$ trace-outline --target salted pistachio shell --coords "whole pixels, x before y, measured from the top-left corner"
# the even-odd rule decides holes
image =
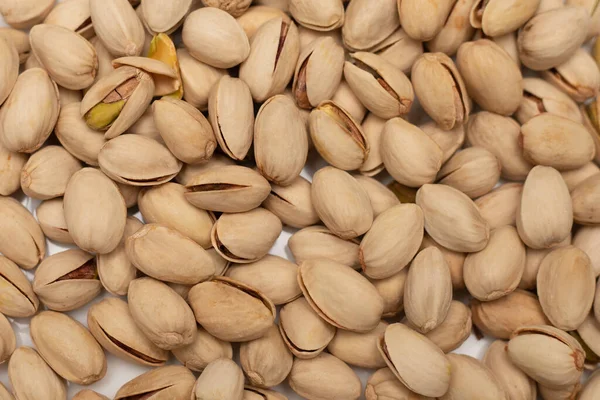
[[[70,382],[82,385],[88,385],[102,379],[106,372],[106,360],[103,350],[90,333],[81,323],[64,314],[52,311],[43,311],[31,319],[30,326],[32,340],[44,360],[62,377]]]
[[[567,94],[576,101],[580,103],[585,101],[590,98],[596,97],[600,89],[600,71],[593,57],[585,50],[579,49],[565,62],[553,68],[542,73],[544,78]]]
[[[597,278],[600,274],[600,264],[598,243],[600,231],[598,227],[593,225],[591,226],[583,226],[578,229],[574,235],[573,238],[572,244],[586,253],[591,260],[593,273]]]
[[[188,300],[192,307],[197,321],[210,333],[219,339],[231,342],[241,342],[261,338],[271,326],[275,318],[275,308],[272,302],[258,290],[232,279],[223,277],[217,277],[210,281],[201,283],[194,286],[189,292]]]
[[[477,29],[482,29],[486,36],[494,37],[503,35],[517,30],[529,20],[535,13],[541,0],[531,0],[521,1],[517,0],[505,1],[493,0],[489,1],[477,0],[473,6],[469,17],[471,25]]]
[[[243,400],[287,400],[287,397],[280,393],[275,391],[246,385],[244,389]]]
[[[595,372],[589,379],[579,395],[579,400],[592,400],[597,397],[600,393],[600,377],[599,379],[600,373]]]
[[[595,224],[600,218],[595,208],[596,200],[600,194],[600,174],[595,174],[586,179],[573,189],[571,195],[573,206],[573,217],[574,221],[580,224]]]
[[[192,400],[213,399],[221,397],[233,400],[242,400],[244,388],[244,375],[240,367],[233,361],[227,358],[223,358],[214,361],[209,364],[200,375],[193,388],[191,398]]]
[[[563,171],[560,173],[568,187],[569,191],[573,191],[577,186],[588,178],[600,172],[600,167],[592,161],[579,168],[571,170]]]
[[[444,163],[450,159],[459,148],[461,148],[465,140],[465,127],[462,125],[457,125],[450,131],[443,130],[437,123],[431,121],[418,126],[424,132],[439,146],[443,153],[442,163]]]
[[[369,50],[377,46],[392,34],[400,25],[396,1],[392,0],[387,0],[374,3],[367,0],[360,0],[353,3],[349,4],[346,10],[344,24],[342,27],[342,36],[345,46],[350,50],[358,51],[365,50]]]
[[[178,0],[170,2],[167,5],[159,0],[149,0],[151,1],[142,2],[141,9],[143,20],[147,28],[154,34],[163,32],[170,33],[178,27],[185,16],[188,12],[192,4],[192,0]]]
[[[446,318],[436,327],[425,334],[425,336],[440,348],[444,353],[448,353],[456,349],[469,338],[472,330],[472,319],[471,312],[468,307],[461,302],[453,300],[450,304]]]
[[[479,209],[482,216],[488,222],[490,229],[494,229],[509,225],[516,226],[516,220],[517,210],[520,204],[523,185],[519,183],[506,183],[493,190],[489,193],[475,200],[475,203]]]
[[[450,272],[453,288],[455,290],[464,289],[465,287],[463,276],[463,267],[466,256],[466,254],[462,252],[456,252],[445,247],[436,242],[432,237],[425,233],[420,249],[422,250],[428,247],[436,247],[441,251],[448,265]]]
[[[525,270],[519,287],[523,289],[532,289],[536,287],[536,280],[540,265],[544,257],[553,250],[559,247],[569,246],[571,243],[572,236],[570,233],[564,240],[550,248],[534,249],[527,247],[526,264]]]
[[[28,159],[27,154],[9,151],[0,144],[0,162],[3,166],[2,170],[0,170],[0,195],[5,196],[10,196],[20,188],[20,177],[21,171]]]
[[[190,370],[182,366],[169,365],[153,369],[125,383],[118,391],[115,396],[115,400],[128,400],[132,398],[152,396],[158,399],[189,400],[195,380],[195,377]]]
[[[387,366],[377,348],[377,342],[389,324],[381,320],[375,329],[365,333],[360,333],[347,331],[339,329],[329,344],[327,348],[330,353],[348,364],[364,368],[379,368]]]
[[[441,52],[450,56],[454,55],[462,43],[472,39],[475,32],[475,28],[471,24],[466,21],[469,17],[472,8],[477,0],[458,0],[453,6],[442,28],[437,35],[427,42],[427,48],[432,52]]]
[[[4,38],[8,42],[13,44],[16,49],[18,53],[19,63],[22,64],[26,61],[30,54],[30,45],[28,33],[20,30],[8,27],[0,27],[0,37]]]
[[[19,74],[19,55],[16,47],[10,39],[2,35],[0,30],[0,54],[2,54],[2,60],[0,63],[0,76],[2,79],[0,85],[0,105],[6,100],[11,92]]]
[[[358,123],[362,122],[365,117],[367,110],[345,80],[342,80],[331,100],[333,102],[343,109],[345,109],[352,118]]]
[[[311,183],[299,175],[289,186],[283,186],[272,184],[270,193],[263,203],[263,207],[275,214],[282,222],[285,225],[297,228],[304,228],[319,222],[319,217],[316,212],[312,203],[311,192]]]
[[[512,118],[486,111],[481,111],[471,116],[466,129],[467,140],[472,146],[476,146],[484,148],[493,154],[497,159],[501,166],[501,174],[505,179],[519,181],[524,181],[533,166],[523,155],[523,149],[520,143],[521,131],[520,125],[515,121]]]
[[[447,356],[452,372],[449,387],[447,393],[439,398],[441,400],[450,400],[459,398],[466,400],[509,400],[500,383],[493,372],[479,360],[470,356],[459,354],[450,354]]]
[[[376,179],[362,175],[354,175],[354,177],[367,192],[369,196],[373,210],[374,216],[375,218],[387,210],[395,206],[400,204],[400,200],[396,197],[392,191]]]
[[[225,155],[220,153],[215,153],[212,158],[205,163],[199,164],[185,164],[184,162],[182,169],[175,179],[179,183],[184,186],[188,184],[195,176],[199,175],[205,171],[216,168],[220,168],[224,166],[237,165],[232,159]]]
[[[260,26],[272,19],[280,17],[289,19],[288,15],[280,9],[275,7],[264,5],[253,5],[247,9],[244,13],[236,17],[236,20],[250,40],[252,38]],[[286,4],[289,0],[285,0]]]
[[[81,35],[85,38],[88,39],[92,38],[95,34],[91,20],[91,14],[89,1],[85,0],[68,0],[55,5],[43,21],[44,24],[58,25],[64,27]]]
[[[509,399],[520,400],[535,400],[537,397],[537,390],[535,382],[511,362],[507,350],[507,342],[500,340],[495,340],[488,348],[483,359],[483,363],[489,368],[496,378]]]
[[[127,133],[135,134],[148,137],[164,145],[165,143],[158,129],[154,119],[154,114],[153,107],[148,107],[144,113],[127,131]]]
[[[353,239],[346,240],[342,239],[329,230],[324,226],[317,225],[305,228],[293,234],[288,241],[288,245],[295,259],[298,264],[310,259],[326,258],[351,267],[355,269],[359,268],[360,264],[359,259],[359,243]]]
[[[141,54],[143,49],[145,37],[144,27],[128,0],[91,0],[90,5],[91,19],[96,33],[111,54],[116,57],[123,56],[136,56]]]
[[[201,110],[205,110],[208,108],[209,96],[211,88],[221,78],[227,74],[226,70],[216,68],[195,59],[187,50],[182,48],[177,50],[177,57],[179,62],[184,91],[184,99],[193,106]]]
[[[50,400],[67,400],[67,392],[65,383],[52,369],[33,348],[22,346],[15,350],[8,364],[8,377],[12,386],[13,392],[18,399],[31,400],[42,398]],[[37,383],[34,385],[30,384],[33,381]]]
[[[135,56],[128,56],[115,59],[112,62],[113,68],[117,69],[123,66],[128,66],[136,68],[149,74],[154,79],[154,97],[161,96],[166,96],[178,92],[181,88],[181,81],[178,76],[177,68],[162,60],[147,57]]]
[[[414,63],[424,52],[422,42],[412,38],[401,28],[399,28],[382,42],[372,49],[373,52],[389,62],[404,73],[409,74]]]
[[[470,198],[458,190],[446,185],[434,185],[428,184],[421,187],[417,193],[416,204],[422,208],[425,219],[425,229],[430,236],[441,245],[455,251],[462,252],[474,252],[482,250],[487,244],[489,240],[489,226],[477,207]]]
[[[30,28],[34,25],[40,23],[48,14],[54,5],[54,0],[6,0],[0,6],[0,13],[7,24],[14,28],[21,29],[25,29]]]
[[[94,37],[90,39],[90,43],[95,47],[96,54],[98,61],[98,69],[96,74],[96,78],[95,82],[108,75],[113,71],[112,60],[113,62],[114,57],[108,50],[104,44],[98,36],[94,36]]]
[[[44,236],[38,223],[26,208],[13,198],[0,196],[0,252],[6,257],[17,264],[24,269],[32,269],[44,258],[46,251],[46,245]]]
[[[590,313],[585,319],[583,323],[577,328],[577,333],[581,339],[580,343],[584,349],[586,353],[586,359],[593,358],[597,357],[597,352],[600,352],[599,344],[600,334],[600,322],[597,321],[594,315],[594,313]]]
[[[109,400],[108,397],[107,397],[96,392],[88,389],[87,389],[79,391],[77,394],[76,393],[72,400]]]
[[[410,391],[394,374],[389,368],[381,368],[374,373],[368,378],[365,391],[366,400],[430,400],[433,398],[422,396]]]
[[[327,0],[323,1],[311,0],[289,0],[289,11],[293,18],[301,25],[313,30],[322,31],[327,31],[339,28],[345,23],[345,14],[342,0]]]
[[[367,109],[381,118],[388,119],[407,114],[411,109],[415,96],[411,82],[402,71],[379,55],[365,52],[351,53],[352,62],[346,60],[344,68],[344,77],[352,90]]]
[[[40,148],[52,131],[59,115],[60,107],[57,87],[46,72],[39,68],[34,68],[21,73],[16,81],[12,91],[3,106],[0,113],[0,139],[7,150],[17,152],[31,153]]]
[[[382,316],[384,318],[394,317],[404,309],[404,296],[405,284],[408,272],[408,268],[406,268],[386,279],[369,279],[384,301],[384,308]]]
[[[216,338],[201,327],[199,327],[194,341],[188,345],[172,350],[173,355],[186,367],[194,371],[203,371],[209,363],[220,358],[227,358],[231,359],[233,354],[232,347],[230,343]]]
[[[438,0],[424,4],[418,0],[402,0],[397,3],[401,23],[408,35],[417,40],[426,41],[433,39],[442,29],[450,13],[455,1],[451,0]]]
[[[31,286],[30,282],[17,265],[5,257],[0,256],[0,312],[6,316],[20,318],[30,317],[36,313],[39,306],[39,301]]]
[[[362,123],[361,127],[366,142],[369,146],[369,152],[363,162],[359,169],[360,173],[366,176],[375,176],[385,168],[383,162],[381,154],[380,146],[383,130],[386,120],[380,118],[373,114],[369,113]]]
[[[322,353],[316,357],[311,359],[295,359],[288,380],[290,386],[294,392],[303,397],[318,400],[322,400],[334,398],[341,399],[355,400],[359,398],[361,393],[361,384],[359,379],[355,372],[345,363],[333,355],[326,353]]]
[[[523,79],[524,91],[520,106],[517,110],[515,115],[518,121],[523,124],[539,114],[546,112],[564,117],[572,120],[576,122],[582,122],[582,116],[575,102],[566,94],[551,84],[539,78],[528,77]]]
[[[80,103],[83,97],[83,94],[81,90],[73,90],[65,88],[61,86],[58,86],[59,96],[59,101],[61,105],[61,109],[66,106],[72,103]]]

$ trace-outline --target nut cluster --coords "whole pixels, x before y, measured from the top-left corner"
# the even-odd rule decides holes
[[[600,39],[600,8],[597,0],[69,0],[0,0],[0,14],[9,26],[0,29],[0,362],[7,362],[11,393],[0,383],[0,400],[66,400],[68,387],[97,383],[108,373],[105,352],[150,369],[110,394],[117,400],[284,400],[282,382],[303,398],[318,400],[406,400],[410,399],[483,400],[600,400],[600,372],[584,374],[600,365],[600,169]],[[457,353],[473,332],[495,338],[481,360]],[[12,318],[27,318],[34,348],[17,345]],[[285,228],[292,261],[269,253]],[[74,400],[109,399],[87,388],[75,394]],[[351,366],[372,369],[366,387]],[[87,307],[86,325],[65,313]],[[26,196],[39,201],[33,215],[20,201]],[[48,255],[47,239],[70,249]]]

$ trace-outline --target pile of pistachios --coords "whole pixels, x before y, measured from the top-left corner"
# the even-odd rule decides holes
[[[7,26],[0,29],[0,362],[7,362],[9,385],[0,385],[0,400],[81,400],[278,400],[303,398],[313,400],[600,400],[600,321],[600,138],[600,39],[599,0],[5,0],[0,0],[0,13]],[[152,367],[111,393],[95,384],[107,376],[107,352],[128,366]],[[468,338],[490,342],[481,359],[461,354]],[[18,346],[14,324],[24,324],[34,346]],[[288,258],[271,254],[278,239],[287,237]],[[86,325],[71,316],[74,310],[86,310]],[[365,385],[356,368],[370,369]]]

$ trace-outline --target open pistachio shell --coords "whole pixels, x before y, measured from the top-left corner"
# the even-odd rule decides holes
[[[582,116],[575,102],[566,94],[551,84],[541,79],[528,77],[523,79],[524,91],[520,106],[517,110],[515,115],[518,121],[523,124],[539,114],[546,112],[565,117],[576,122],[582,122]]]
[[[299,24],[313,30],[322,31],[328,31],[336,29],[344,24],[344,8],[341,0],[327,0],[323,1],[311,0],[289,0],[289,12]]]
[[[164,96],[169,95],[181,89],[181,81],[178,76],[176,68],[160,60],[146,57],[136,56],[129,56],[118,58],[112,61],[112,64],[115,69],[125,66],[130,66],[141,70],[151,75],[154,81],[154,97]]]
[[[115,400],[127,400],[131,398],[153,396],[153,397],[177,400],[189,400],[195,380],[195,377],[190,370],[182,366],[169,365],[153,369],[131,380],[123,385],[118,391],[115,396]]]
[[[572,56],[565,62],[548,71],[543,71],[542,76],[579,103],[584,102],[590,98],[596,97],[600,89],[600,71],[594,59],[588,52],[583,49],[578,49],[573,56]]]
[[[39,306],[39,302],[37,297],[33,291],[31,284],[17,265],[5,257],[0,256],[0,278],[1,286],[0,295],[0,312],[7,316],[18,318],[30,317],[36,313]]]
[[[482,29],[485,35],[492,37],[500,36],[517,30],[527,22],[535,13],[541,0],[513,0],[509,1],[495,0],[487,1],[477,0],[471,9],[470,18],[470,22],[473,27],[477,29]]]
[[[39,224],[26,208],[13,198],[9,197],[0,197],[0,252],[9,259],[17,264],[24,269],[32,269],[45,257],[46,249],[45,239]]]
[[[498,340],[490,345],[483,359],[483,363],[493,372],[502,388],[503,388],[509,399],[534,400],[537,398],[537,388],[535,382],[531,379],[522,371],[511,362],[507,350],[507,342]]]
[[[373,3],[368,0],[360,0],[353,3],[349,4],[346,11],[344,24],[342,27],[342,35],[345,46],[354,51],[369,50],[378,45],[393,33],[400,25],[396,1],[392,0],[387,0]]]

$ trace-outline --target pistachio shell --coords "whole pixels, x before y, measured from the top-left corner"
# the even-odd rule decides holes
[[[174,66],[162,59],[158,59],[136,56],[128,56],[115,59],[112,62],[113,67],[117,69],[123,66],[128,66],[136,68],[149,74],[154,79],[154,96],[164,96],[178,92],[181,88],[181,82],[178,78],[177,70]]]
[[[88,389],[87,389],[79,391],[75,396],[74,396],[72,400],[109,400],[108,397],[107,397],[96,392]]]
[[[327,0],[323,1],[313,0],[289,0],[289,11],[292,16],[299,24],[311,29],[319,31],[328,31],[338,28],[344,24],[345,20],[344,7],[341,0]]]
[[[554,246],[555,247],[540,249],[533,249],[527,246],[526,267],[519,287],[523,289],[534,289],[536,286],[536,280],[540,265],[544,257],[554,249],[561,247],[569,246],[571,243],[572,235],[568,235],[565,239]]]
[[[483,363],[489,368],[496,378],[509,399],[520,400],[535,400],[537,397],[537,389],[534,381],[512,363],[508,355],[507,348],[507,342],[497,340],[490,345],[483,359]]]
[[[462,125],[458,125],[448,132],[444,130],[434,122],[430,121],[418,127],[429,136],[442,150],[443,154],[442,163],[444,163],[450,159],[459,148],[461,148],[465,140],[465,127]]]
[[[244,388],[244,374],[238,365],[233,361],[227,358],[223,358],[214,361],[209,364],[201,374],[194,386],[191,397],[192,400],[213,399],[221,397],[233,400],[242,400]]]
[[[318,225],[305,228],[293,234],[288,241],[288,245],[295,259],[298,264],[310,259],[326,258],[351,267],[355,269],[359,268],[360,264],[359,259],[359,244],[354,240],[346,240],[342,239],[323,226]]]
[[[516,226],[516,220],[517,210],[520,204],[523,185],[516,183],[506,183],[474,201],[479,209],[482,216],[488,223],[491,229],[499,228],[507,225]]]
[[[64,381],[58,377],[55,373],[33,348],[22,346],[15,350],[8,365],[8,376],[14,393],[18,399],[31,400],[42,398],[50,400],[67,400],[67,392]],[[32,380],[37,384],[31,385]]]
[[[280,17],[284,18],[286,21],[289,20],[289,16],[279,8],[263,5],[253,5],[242,14],[236,17],[236,20],[245,32],[248,38],[251,39],[259,28],[265,23],[272,19]],[[211,1],[224,1],[222,0],[208,0]],[[312,32],[319,33],[321,32],[309,30]],[[286,4],[289,0],[285,0]],[[308,31],[305,27],[304,29]]]
[[[454,290],[464,289],[465,287],[463,276],[463,267],[466,256],[466,254],[462,252],[456,252],[445,247],[436,242],[432,237],[425,233],[420,249],[421,250],[431,246],[438,248],[442,253],[448,265]]]
[[[592,400],[597,397],[600,393],[600,377],[599,379],[600,373],[594,373],[589,379],[583,389],[579,395],[579,400]]]
[[[406,74],[409,74],[414,63],[424,52],[422,42],[412,38],[406,33],[404,29],[399,28],[382,42],[377,45],[373,50],[373,52],[392,64]]]
[[[177,57],[179,61],[181,74],[184,90],[184,99],[193,106],[201,110],[206,110],[208,107],[210,90],[214,84],[227,74],[226,70],[216,68],[197,60],[185,49],[177,49]]]
[[[169,33],[175,30],[179,25],[187,13],[191,6],[193,0],[178,0],[167,3],[165,3],[159,0],[149,0],[142,3],[141,7],[144,23],[153,34],[164,32]]]
[[[216,338],[199,326],[196,336],[193,342],[186,346],[171,350],[175,357],[186,367],[194,371],[203,371],[209,363],[220,358],[227,358],[231,359],[233,354],[231,344]]]
[[[189,400],[195,380],[195,377],[190,370],[182,366],[178,366],[170,365],[156,368],[136,377],[123,385],[115,395],[115,400],[126,400],[131,398],[153,396],[153,397],[177,400]]]
[[[369,196],[373,210],[374,216],[375,217],[379,216],[380,214],[393,207],[400,204],[400,200],[395,195],[389,188],[377,180],[373,178],[363,175],[354,175],[354,177],[367,192]]]
[[[345,80],[342,80],[331,100],[336,104],[347,111],[352,118],[358,123],[362,122],[364,118],[367,111],[365,107],[358,98]]]
[[[427,42],[427,48],[432,52],[441,52],[450,56],[454,55],[462,43],[472,39],[476,29],[467,21],[472,8],[477,0],[458,0],[453,6],[443,27],[436,36]]]
[[[571,98],[556,87],[541,79],[528,77],[523,79],[524,91],[520,106],[516,113],[516,117],[522,125],[535,116],[545,112],[561,116],[572,120],[576,122],[582,122],[582,117],[575,102]]]
[[[346,11],[344,24],[342,27],[342,35],[345,45],[351,50],[368,50],[376,46],[382,42],[396,30],[400,25],[397,9],[397,3],[393,0],[389,0],[373,3],[367,0],[361,0],[356,2],[349,4]]]
[[[48,24],[62,26],[83,36],[84,38],[88,39],[92,38],[95,34],[91,20],[90,3],[86,0],[68,0],[55,5],[43,21],[44,24]]]
[[[597,245],[599,237],[598,238],[599,230],[597,226],[583,226],[578,229],[573,237],[572,244],[586,253],[590,259],[592,265],[592,269],[595,277],[600,276],[600,260],[598,251],[600,250]]]
[[[386,365],[386,364],[377,348],[377,342],[389,324],[387,322],[381,321],[374,330],[364,333],[359,333],[342,330],[337,330],[336,334],[328,346],[328,351],[341,360],[351,365],[366,368],[380,368]]]
[[[27,29],[40,22],[45,18],[54,5],[54,0],[6,0],[0,6],[0,11],[6,23],[15,28],[20,29]]]
[[[494,37],[503,35],[517,30],[529,20],[535,13],[541,0],[528,0],[524,1],[514,0],[509,1],[495,0],[488,1],[478,0],[473,6],[471,11],[470,18],[471,25],[477,29],[482,29],[486,36]]]
[[[11,92],[19,74],[19,56],[16,47],[9,38],[1,36],[1,30],[0,32],[0,52],[3,56],[0,65],[0,75],[1,79],[0,90],[0,105],[6,100]]]
[[[182,169],[178,175],[176,176],[175,180],[182,185],[187,185],[196,176],[207,170],[216,168],[220,168],[226,166],[235,165],[235,162],[230,158],[223,154],[215,153],[212,158],[205,163],[201,164],[195,164],[193,165],[184,163]]]
[[[470,356],[457,354],[449,354],[448,358],[452,372],[450,383],[447,393],[439,399],[442,400],[449,400],[457,398],[468,400],[509,400],[500,383],[492,371],[480,361]]]
[[[415,39],[422,41],[427,41],[433,39],[441,30],[450,13],[455,1],[451,0],[439,0],[425,4],[418,0],[402,0],[397,3],[401,23],[408,35]]]
[[[595,205],[599,196],[600,184],[600,174],[595,174],[586,179],[573,189],[571,195],[573,206],[573,218],[575,222],[582,224],[593,224],[600,220],[600,217],[597,212]]]
[[[31,284],[16,264],[4,257],[0,255],[0,312],[7,316],[20,318],[29,317],[35,314],[39,306],[39,302],[37,297],[33,291]]]
[[[140,20],[128,0],[90,0],[90,6],[91,18],[96,33],[111,54],[116,57],[123,56],[136,56],[141,54],[143,49],[145,36],[144,28]]]
[[[17,51],[19,59],[19,63],[22,64],[26,61],[30,54],[30,46],[28,33],[24,32],[20,30],[7,27],[0,27],[0,37],[4,38],[8,42],[13,44]]]
[[[444,353],[448,353],[456,349],[464,343],[470,336],[472,329],[472,314],[469,308],[461,302],[453,300],[450,305],[446,318],[437,327],[426,333],[426,337],[439,347]]]
[[[23,269],[32,269],[44,258],[46,251],[45,239],[41,229],[38,223],[26,208],[13,198],[0,196],[0,252]]]
[[[395,316],[404,309],[404,296],[405,284],[408,272],[408,268],[406,268],[388,278],[375,280],[370,278],[370,281],[384,300],[383,318],[387,318]]]
[[[20,188],[20,177],[21,171],[28,159],[27,154],[9,151],[0,143],[0,162],[3,166],[2,170],[0,170],[0,195],[5,196],[10,196]]]
[[[596,97],[600,88],[600,71],[593,57],[585,50],[579,49],[565,62],[548,71],[544,71],[542,75],[549,81],[576,101],[581,103],[592,97]]]
[[[368,176],[375,176],[385,168],[383,164],[380,148],[381,139],[384,126],[386,121],[373,114],[368,114],[366,118],[364,119],[361,127],[366,142],[369,146],[369,152],[363,163],[359,169],[361,174]]]
[[[570,192],[572,192],[577,186],[588,178],[600,172],[600,167],[593,162],[590,162],[579,168],[571,170],[563,171],[562,170],[561,174]]]
[[[367,400],[421,400],[431,400],[432,398],[419,395],[409,390],[405,385],[401,383],[389,368],[383,368],[378,370],[368,378],[365,392],[365,396]]]
[[[311,183],[299,175],[289,186],[281,186],[274,184],[271,185],[271,191],[269,195],[263,203],[263,207],[275,214],[285,225],[298,228],[303,228],[319,222],[319,218],[312,204],[311,191]]]

